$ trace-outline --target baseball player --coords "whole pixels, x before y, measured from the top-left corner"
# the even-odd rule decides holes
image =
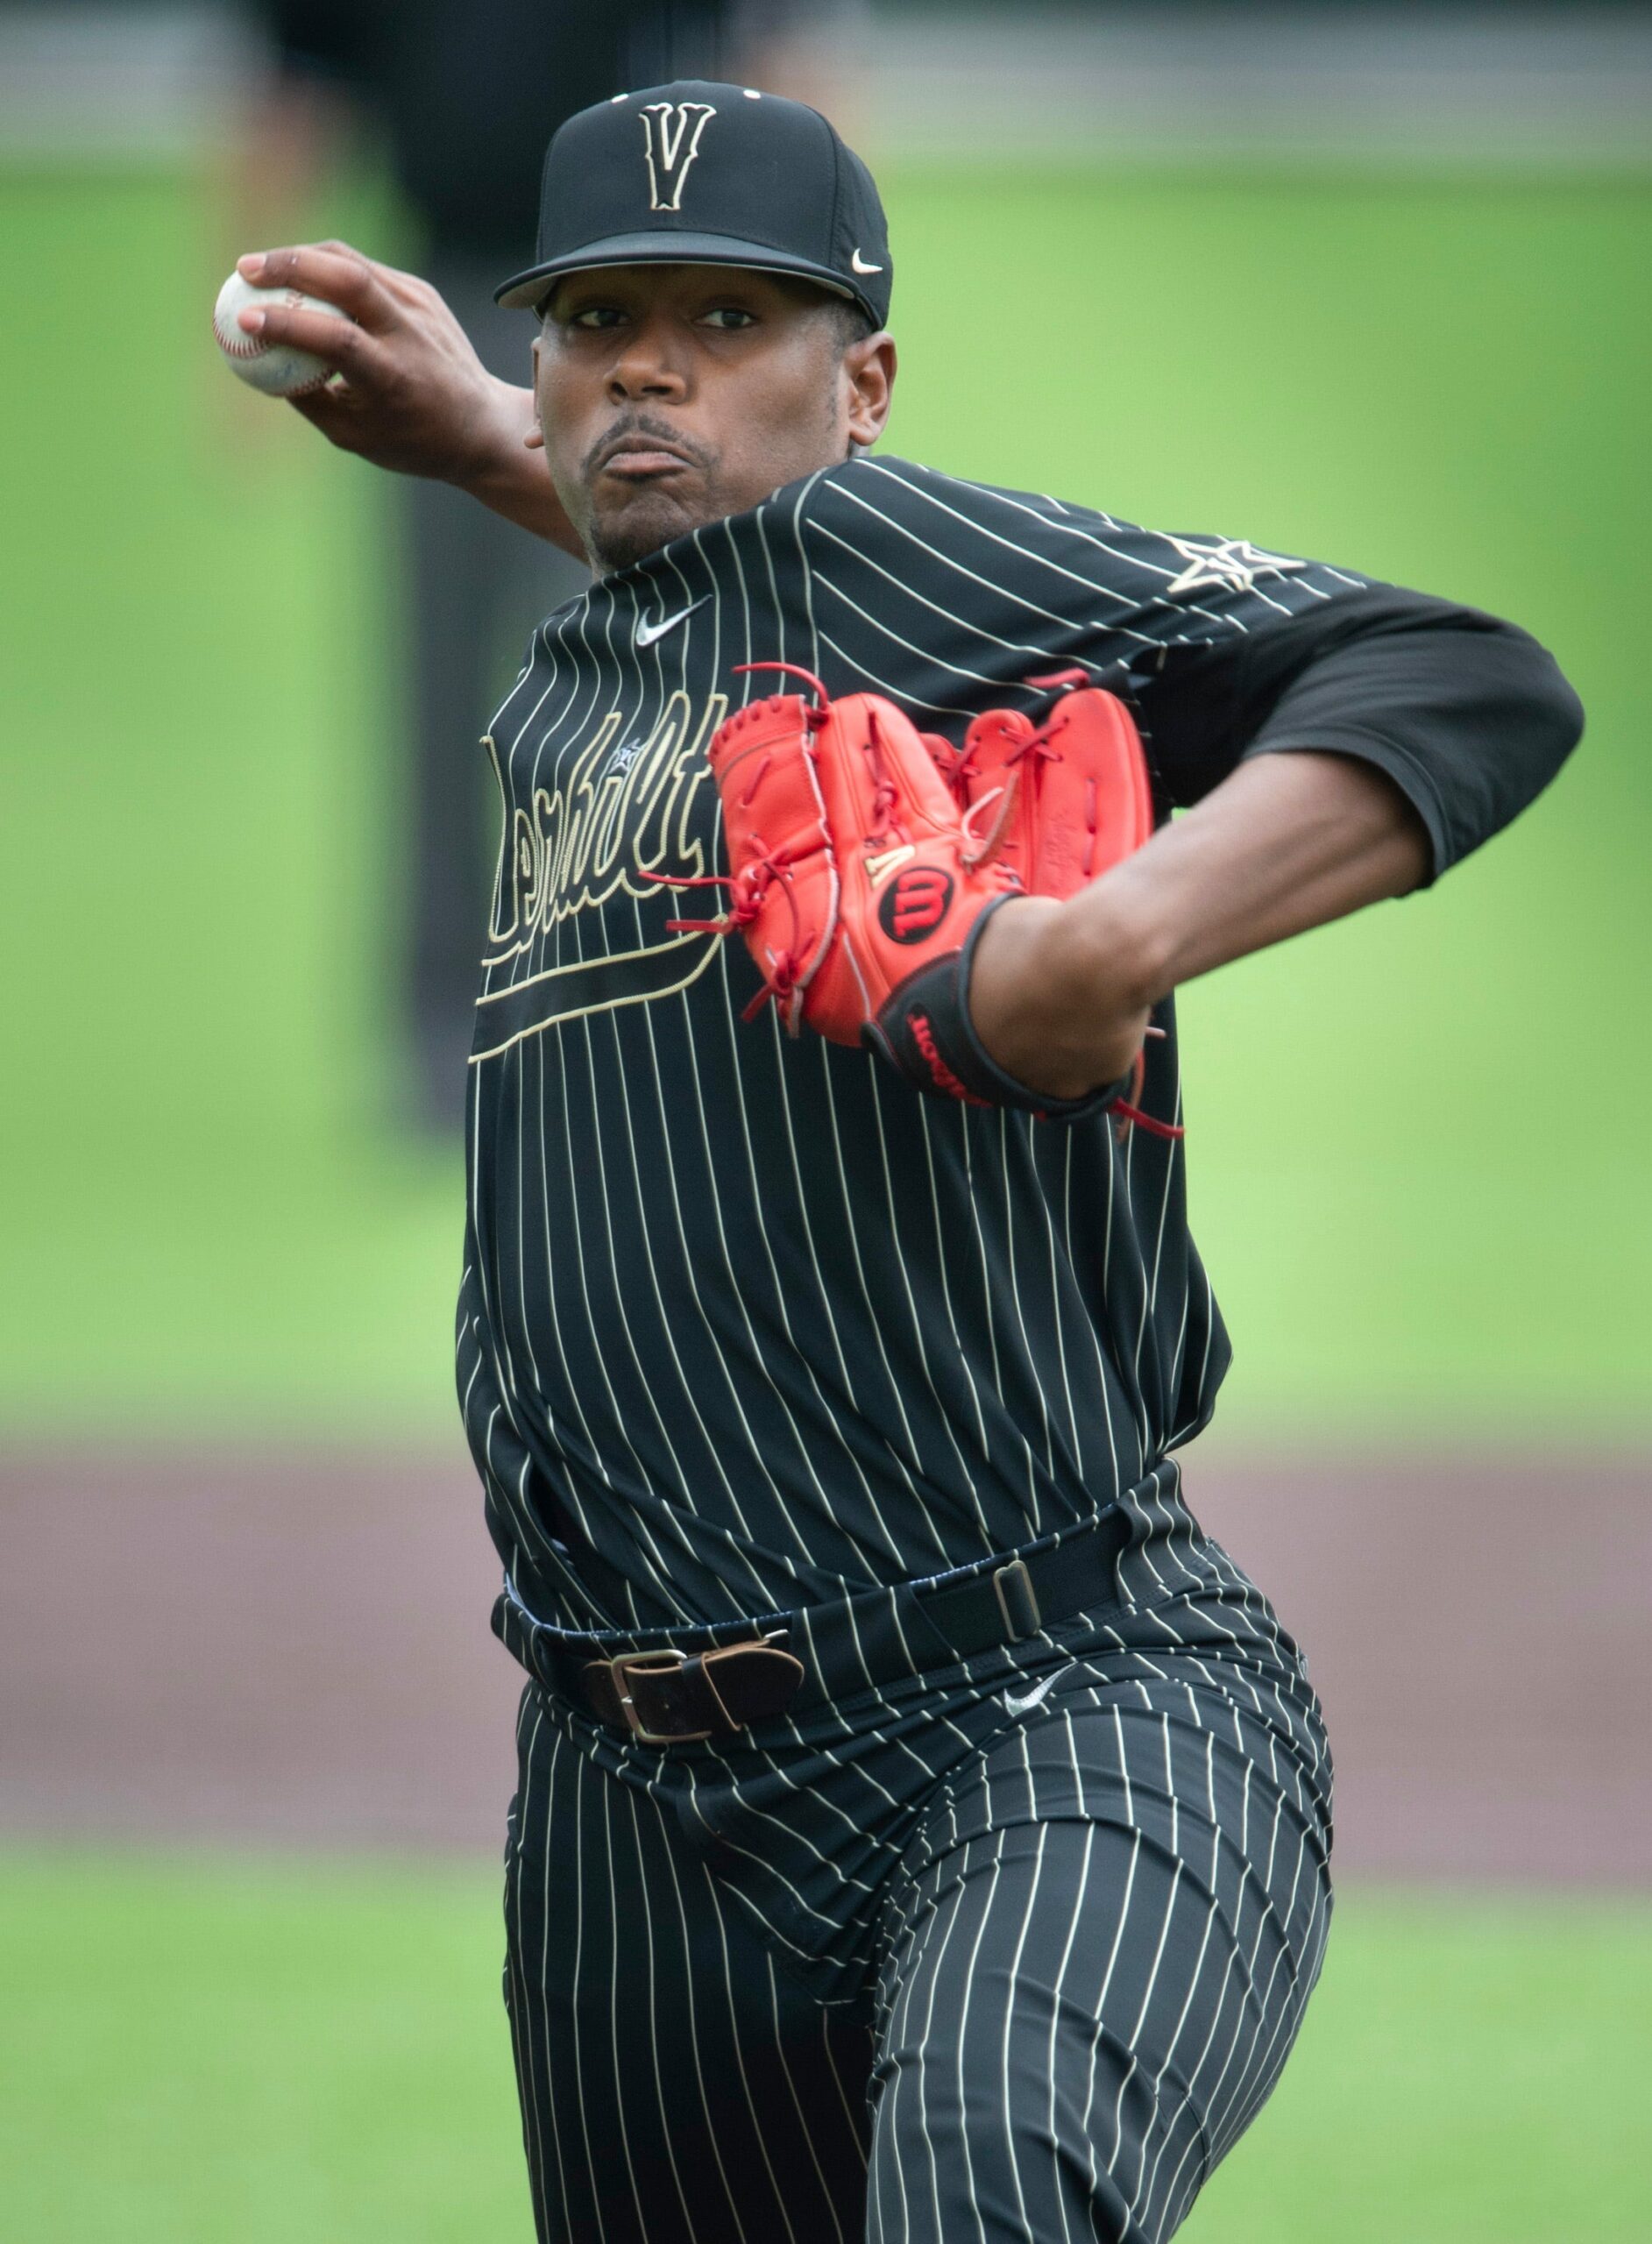
[[[1425,886],[1510,820],[1554,774],[1581,729],[1576,699],[1538,645],[1492,617],[1229,536],[1154,535],[1081,505],[976,485],[876,451],[894,382],[890,241],[872,178],[817,112],[747,88],[678,82],[579,113],[549,147],[535,262],[500,292],[534,322],[534,397],[485,377],[433,291],[335,244],[247,259],[244,270],[339,302],[358,324],[272,309],[266,333],[327,355],[341,381],[298,405],[330,439],[393,468],[443,477],[591,562],[592,587],[545,619],[484,743],[502,793],[503,839],[470,1062],[468,1225],[458,1320],[458,1387],[506,1580],[493,1625],[528,1672],[507,1857],[507,1998],[539,2235],[592,2244],[1168,2238],[1279,2076],[1318,1971],[1329,1915],[1330,1761],[1299,1651],[1185,1502],[1175,1452],[1209,1422],[1230,1346],[1188,1228],[1173,990],[1194,975],[1372,902]],[[1017,354],[1063,350],[1059,318],[983,271],[981,365],[1012,404]]]

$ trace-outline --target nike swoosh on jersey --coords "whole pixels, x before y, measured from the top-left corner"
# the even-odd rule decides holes
[[[1009,1691],[1003,1693],[1004,1704],[1012,1714],[1022,1714],[1032,1710],[1040,1703],[1060,1677],[1068,1672],[1066,1666],[1047,1676],[1028,1694],[1019,1696]]]
[[[882,266],[864,260],[858,246],[853,252],[851,260],[852,270],[860,275],[874,275],[881,273],[883,269]]]
[[[684,608],[654,624],[639,620],[635,632],[635,641],[639,647],[647,647],[674,628],[709,599],[709,595],[705,595]]]

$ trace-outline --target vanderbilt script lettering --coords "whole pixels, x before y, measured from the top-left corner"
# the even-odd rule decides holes
[[[703,746],[727,711],[727,696],[713,695],[696,722],[687,694],[673,693],[646,737],[622,737],[623,716],[612,711],[559,772],[554,785],[536,787],[528,803],[511,808],[501,773],[507,816],[486,968],[493,969],[530,948],[537,937],[578,912],[604,905],[619,893],[656,901],[669,891],[636,876],[645,871],[697,877],[707,870],[703,845],[690,833],[690,811],[698,789],[710,779]]]

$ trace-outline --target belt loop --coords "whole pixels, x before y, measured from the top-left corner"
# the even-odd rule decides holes
[[[995,1569],[990,1579],[1009,1638],[1015,1643],[1039,1632],[1042,1618],[1030,1573],[1025,1562],[1018,1558]]]

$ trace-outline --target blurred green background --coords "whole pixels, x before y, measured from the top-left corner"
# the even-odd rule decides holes
[[[335,1864],[307,1869],[80,1857],[33,1859],[0,1884],[0,1958],[11,2035],[0,2042],[0,2162],[10,2235],[48,2244],[527,2244],[530,2234],[500,1985],[495,1885],[469,1870]],[[1363,1895],[1344,1902],[1298,2050],[1258,2122],[1215,2176],[1181,2236],[1198,2244],[1642,2244],[1649,2222],[1641,2106],[1652,2049],[1652,1914],[1619,1901],[1510,1903]],[[1588,2082],[1586,2113],[1556,2084]]]
[[[903,367],[892,446],[965,474],[1060,493],[1164,528],[1240,534],[1508,613],[1553,647],[1589,708],[1585,746],[1511,836],[1429,892],[1216,975],[1183,997],[1194,1225],[1237,1340],[1223,1417],[1249,1427],[1643,1431],[1652,1332],[1646,859],[1652,830],[1645,662],[1637,647],[1652,361],[1652,193],[1646,182],[1031,174],[972,168],[888,171]],[[199,181],[186,174],[0,176],[11,281],[0,377],[13,404],[0,707],[9,792],[0,895],[11,956],[0,1116],[0,1210],[11,1273],[0,1311],[0,1422],[12,1429],[413,1424],[444,1420],[461,1209],[453,1163],[401,1134],[388,1000],[402,694],[389,654],[398,600],[380,486],[276,407],[229,394],[205,323],[225,248]],[[344,222],[380,254],[401,249],[385,208],[355,190]],[[117,275],[101,318],[85,302],[89,273]]]
[[[1513,834],[1437,888],[1211,977],[1182,998],[1194,1224],[1237,1342],[1222,1421],[1258,1438],[1645,1438],[1652,1345],[1646,859],[1652,831],[1642,599],[1652,195],[1646,180],[997,170],[990,165],[883,169],[900,265],[901,388],[891,445],[959,472],[1053,491],[1171,529],[1237,533],[1507,612],[1555,649],[1590,711],[1586,745]],[[382,487],[277,408],[232,392],[207,337],[211,295],[234,248],[202,174],[34,167],[0,174],[9,279],[0,376],[10,406],[0,636],[0,905],[8,957],[0,1097],[0,1432],[8,1440],[449,1433],[449,1331],[462,1223],[457,1158],[409,1133],[389,1005],[403,699],[390,655],[400,605]],[[491,1875],[455,1868],[18,1854],[0,1861],[0,2146],[9,2233],[49,2243],[525,2236]],[[1188,2230],[1195,2238],[1487,2244],[1652,2233],[1634,2082],[1646,2077],[1652,1923],[1643,1905],[1390,1900],[1346,1896],[1301,2063]],[[383,197],[356,181],[320,215],[381,255],[407,249]],[[1587,2115],[1554,2098],[1556,2075],[1587,2084]]]

